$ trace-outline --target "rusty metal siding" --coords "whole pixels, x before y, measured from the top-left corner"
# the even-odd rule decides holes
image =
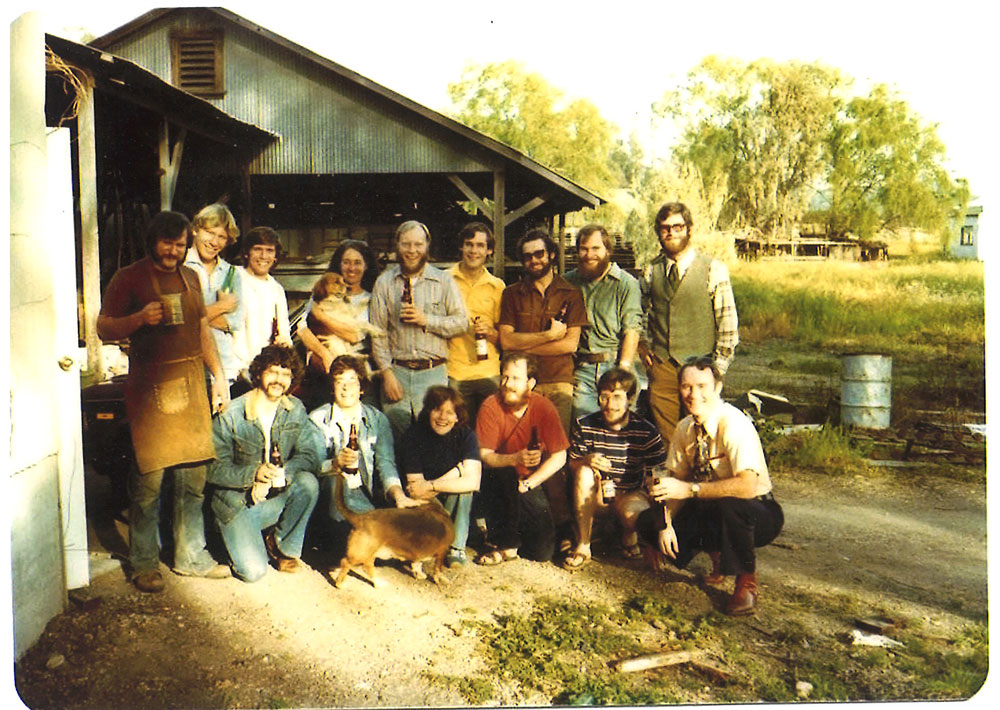
[[[279,135],[281,140],[271,145],[249,167],[254,174],[345,174],[370,173],[479,172],[492,169],[447,139],[443,130],[351,82],[334,75],[290,51],[240,27],[213,18],[209,23],[193,14],[174,14],[117,44],[110,51],[139,64],[170,82],[170,32],[175,29],[202,29],[221,27],[224,31],[224,97],[210,101],[224,112]]]

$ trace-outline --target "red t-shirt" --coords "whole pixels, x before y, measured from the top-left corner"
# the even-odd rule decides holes
[[[526,448],[530,440],[532,428],[537,430],[543,453],[543,461],[551,455],[569,448],[569,443],[560,421],[559,415],[553,404],[545,397],[529,392],[527,408],[520,420],[502,406],[499,394],[492,395],[484,401],[479,411],[476,424],[476,433],[481,447],[502,454],[511,454]],[[527,478],[532,472],[519,464],[516,468],[520,478]]]

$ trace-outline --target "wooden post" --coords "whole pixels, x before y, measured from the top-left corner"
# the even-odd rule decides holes
[[[494,276],[504,280],[505,262],[505,228],[506,224],[505,205],[505,176],[503,168],[494,169],[493,209],[493,228],[495,241],[494,260]]]
[[[169,122],[164,118],[160,124],[158,152],[160,168],[160,210],[171,210],[186,134],[186,129],[181,129],[172,151],[170,147],[169,134]]]
[[[100,354],[100,341],[95,328],[101,305],[100,258],[99,246],[96,151],[94,105],[94,92],[92,87],[88,87],[82,92],[77,121],[77,147],[79,179],[79,203],[81,217],[82,287],[84,318],[83,328],[87,354],[87,369],[94,382],[100,381],[102,374],[102,362]]]

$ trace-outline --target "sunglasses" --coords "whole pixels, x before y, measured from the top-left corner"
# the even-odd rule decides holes
[[[532,259],[536,259],[540,260],[544,258],[547,253],[546,249],[542,248],[533,252],[525,252],[521,254],[522,261],[528,261]]]

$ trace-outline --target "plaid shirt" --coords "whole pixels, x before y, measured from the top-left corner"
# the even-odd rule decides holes
[[[450,275],[428,264],[411,282],[414,305],[424,312],[428,324],[424,327],[401,322],[400,317],[404,279],[398,264],[392,264],[380,275],[374,286],[369,315],[371,323],[384,331],[384,335],[372,338],[373,356],[377,367],[381,370],[391,366],[393,360],[406,360],[430,358],[446,358],[448,354],[448,339],[468,331],[469,323],[465,307],[457,286]]]
[[[720,260],[712,259],[709,270],[708,289],[714,310],[716,335],[714,353],[715,361],[723,375],[732,362],[739,339],[737,310],[727,267]],[[666,274],[670,267],[675,262],[662,253],[644,270],[641,285],[644,317],[647,322],[652,309],[663,305],[651,303],[650,294],[652,280]],[[679,277],[682,278],[698,253],[692,248],[677,263]],[[653,343],[654,346],[666,347],[666,343]],[[649,330],[644,324],[644,332],[648,334]]]

